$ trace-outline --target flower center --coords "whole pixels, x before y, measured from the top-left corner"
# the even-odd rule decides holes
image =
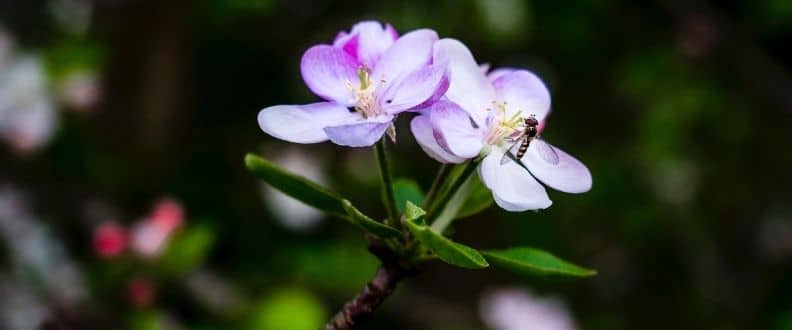
[[[520,111],[507,118],[507,102],[502,102],[492,101],[493,107],[487,109],[488,113],[487,122],[489,130],[484,139],[486,144],[501,146],[506,139],[515,139],[525,131],[525,122]]]
[[[375,117],[383,114],[375,99],[375,91],[379,84],[373,82],[370,69],[365,65],[359,68],[357,73],[359,81],[358,86],[348,81],[346,83],[346,88],[353,94],[354,100],[354,110],[360,113],[364,118]],[[378,83],[384,82],[383,80]]]

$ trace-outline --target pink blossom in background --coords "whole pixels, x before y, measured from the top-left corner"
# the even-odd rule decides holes
[[[166,198],[157,202],[149,217],[149,221],[153,222],[157,226],[162,230],[169,233],[181,227],[184,221],[185,212],[181,203],[175,200]]]
[[[177,201],[170,199],[163,199],[155,204],[154,208],[147,218],[145,218],[132,227],[130,247],[139,255],[146,258],[153,258],[159,256],[163,252],[174,232],[182,226],[184,221],[184,211],[182,205]]]
[[[94,230],[93,239],[94,249],[99,256],[103,257],[116,257],[123,253],[127,245],[127,233],[124,227],[115,222],[106,222],[101,224]]]
[[[134,252],[145,258],[153,258],[158,256],[163,252],[169,237],[169,232],[163,230],[148,219],[142,220],[134,226],[131,231],[131,239],[130,246]]]

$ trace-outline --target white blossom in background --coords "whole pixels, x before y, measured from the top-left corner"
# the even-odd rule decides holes
[[[73,72],[69,74],[59,82],[57,89],[58,98],[61,103],[71,109],[82,111],[88,111],[95,107],[101,96],[101,92],[99,80],[95,72],[85,70]]]
[[[492,330],[571,330],[576,329],[574,321],[563,303],[557,299],[537,296],[525,290],[516,288],[505,288],[487,293],[483,296],[480,305],[480,314],[485,324]]]
[[[228,316],[243,310],[245,302],[242,292],[229,281],[214,273],[207,269],[199,269],[189,274],[185,279],[185,284],[187,289],[193,296],[198,301],[209,310],[221,315]]]
[[[30,289],[22,283],[6,278],[0,278],[0,312],[0,329],[38,329],[41,324],[49,316],[49,312],[42,299],[34,294]]]
[[[58,117],[50,94],[47,87],[47,77],[42,59],[35,55],[23,55],[10,60],[0,73],[0,137],[21,153],[31,152],[47,143],[52,137],[58,122]]]
[[[317,210],[277,190],[266,184],[262,183],[260,187],[267,206],[274,215],[276,219],[282,226],[295,231],[307,231],[316,226],[323,217],[323,214]],[[327,184],[327,180],[321,168],[321,163],[320,158],[296,148],[287,148],[277,155],[273,157],[273,161],[279,166],[297,174],[301,175],[324,186]]]
[[[84,300],[87,294],[81,271],[78,267],[68,256],[62,243],[55,238],[45,226],[41,224],[29,209],[25,200],[17,190],[12,187],[0,187],[0,235],[7,247],[11,261],[11,273],[14,277],[14,281],[20,282],[43,293],[48,297],[54,297],[65,303],[78,303]]]

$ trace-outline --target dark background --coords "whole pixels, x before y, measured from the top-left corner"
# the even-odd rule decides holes
[[[366,254],[363,235],[342,221],[328,219],[309,232],[291,232],[278,224],[261,200],[258,181],[245,170],[242,158],[247,151],[274,157],[288,146],[260,132],[255,119],[258,111],[268,105],[308,103],[315,100],[301,81],[298,62],[302,52],[313,44],[330,42],[337,32],[367,18],[391,23],[401,32],[426,27],[467,43],[480,62],[531,69],[545,80],[553,96],[553,112],[543,137],[581,159],[594,174],[593,190],[580,196],[549,192],[555,204],[547,211],[512,214],[495,207],[456,224],[454,239],[482,249],[532,244],[599,271],[596,277],[573,281],[549,281],[523,278],[495,269],[468,271],[435,262],[404,284],[363,329],[479,329],[478,305],[482,291],[513,285],[563,299],[581,329],[792,329],[792,182],[791,121],[792,107],[792,2],[783,0],[706,2],[692,1],[502,1],[306,1],[249,0],[151,1],[112,0],[92,2],[91,25],[84,34],[69,33],[53,21],[48,2],[1,0],[0,21],[23,49],[40,51],[52,58],[65,48],[75,53],[90,49],[87,63],[100,70],[103,98],[91,113],[64,112],[54,139],[40,151],[22,156],[0,145],[0,181],[26,191],[32,206],[86,274],[90,297],[76,306],[52,306],[65,319],[100,328],[108,324],[141,328],[134,319],[144,312],[125,303],[118,285],[98,285],[103,262],[91,250],[91,229],[96,220],[85,214],[87,205],[101,200],[130,224],[161,195],[175,196],[185,204],[191,223],[211,229],[214,243],[201,264],[238,289],[255,306],[265,305],[275,292],[286,290],[301,298],[281,306],[283,314],[303,318],[302,298],[326,317],[359,289],[374,270],[376,259]],[[295,147],[320,161],[330,185],[372,215],[382,215],[372,150],[353,150],[326,144]],[[161,284],[156,303],[144,313],[164,313],[187,329],[253,328],[257,306],[238,313],[210,313],[170,280]],[[412,178],[427,190],[438,164],[423,154],[409,134],[408,116],[399,120],[399,138],[392,157],[396,176]]]

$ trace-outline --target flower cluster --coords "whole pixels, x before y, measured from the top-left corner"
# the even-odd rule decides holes
[[[114,221],[103,222],[94,229],[93,237],[94,249],[99,256],[109,258],[120,256],[128,247],[139,256],[148,259],[157,257],[163,253],[174,233],[182,227],[185,218],[183,207],[179,202],[169,199],[164,199],[156,203],[150,214],[145,218],[137,223],[129,230]]]
[[[411,130],[422,149],[431,157],[443,163],[473,162],[483,182],[492,191],[495,202],[507,211],[522,211],[548,208],[551,203],[543,184],[567,193],[581,193],[589,190],[592,182],[590,172],[581,162],[563,151],[543,141],[540,137],[550,110],[550,93],[542,80],[530,71],[514,68],[497,69],[488,73],[477,63],[469,49],[457,39],[439,39],[436,32],[424,29],[410,32],[400,36],[392,26],[369,21],[356,24],[349,32],[340,32],[331,44],[313,46],[304,53],[301,62],[302,77],[309,89],[325,101],[304,105],[280,105],[268,107],[258,113],[258,123],[264,132],[277,138],[296,143],[315,143],[329,141],[342,146],[359,147],[373,146],[387,133],[395,142],[396,133],[393,123],[399,114],[409,112],[417,114],[411,121]]]

